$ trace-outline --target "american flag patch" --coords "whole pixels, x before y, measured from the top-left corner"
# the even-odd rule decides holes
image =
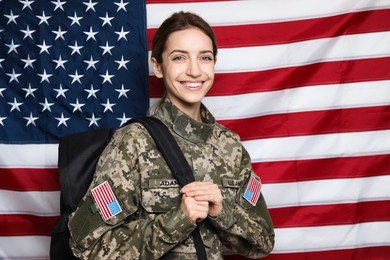
[[[122,210],[108,182],[109,181],[104,182],[98,186],[92,189],[91,192],[93,196],[104,219],[105,220],[107,220],[116,215],[123,211]]]
[[[253,176],[251,176],[246,189],[243,196],[246,200],[254,206],[256,206],[258,200],[260,196],[262,183],[261,182],[261,181],[257,179]]]

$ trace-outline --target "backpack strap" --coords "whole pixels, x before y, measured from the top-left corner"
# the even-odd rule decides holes
[[[189,165],[176,141],[166,125],[158,119],[153,117],[144,117],[142,118],[136,118],[129,121],[132,122],[138,122],[143,124],[155,141],[159,149],[172,172],[175,177],[180,185],[180,186],[184,186],[189,183],[195,181],[191,167]],[[196,250],[197,256],[199,260],[203,260],[207,259],[207,255],[205,249],[200,233],[198,224],[192,233]]]
[[[162,154],[173,174],[178,181],[180,186],[184,186],[189,183],[195,181],[192,170],[189,165],[176,141],[169,130],[165,124],[158,119],[153,117],[146,117],[142,118],[137,118],[130,121],[134,122],[135,121],[143,124],[155,141],[158,148]]]

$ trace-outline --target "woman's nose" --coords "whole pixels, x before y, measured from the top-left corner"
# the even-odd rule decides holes
[[[199,60],[192,60],[189,62],[188,71],[187,69],[187,74],[193,77],[197,77],[201,75],[201,70],[200,65],[198,61]]]

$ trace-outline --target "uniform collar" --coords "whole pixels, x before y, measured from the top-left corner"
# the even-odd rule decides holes
[[[215,119],[205,106],[201,103],[201,116],[202,122],[199,122],[193,119],[173,105],[171,101],[167,99],[160,108],[157,112],[155,116],[161,119],[177,134],[182,137],[193,143],[205,143],[212,134],[215,123]]]

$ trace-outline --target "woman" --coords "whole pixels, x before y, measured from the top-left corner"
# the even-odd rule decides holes
[[[148,133],[139,123],[131,124],[118,130],[100,158],[90,190],[107,180],[122,208],[120,213],[107,219],[96,208],[92,192],[88,192],[76,211],[70,218],[71,244],[72,250],[77,257],[93,259],[196,259],[196,254],[191,233],[198,223],[208,259],[222,259],[222,248],[226,247],[233,252],[254,258],[262,257],[270,253],[274,245],[274,234],[273,225],[263,197],[259,192],[252,192],[248,186],[249,182],[260,185],[260,180],[254,173],[251,166],[250,157],[240,142],[238,135],[217,123],[212,115],[201,102],[213,83],[217,49],[216,41],[211,28],[205,21],[195,14],[180,12],[174,14],[163,23],[156,33],[152,43],[152,55],[151,62],[155,75],[163,80],[166,90],[165,96],[154,108],[153,116],[163,121],[170,129],[192,168],[196,181],[180,188]]]

